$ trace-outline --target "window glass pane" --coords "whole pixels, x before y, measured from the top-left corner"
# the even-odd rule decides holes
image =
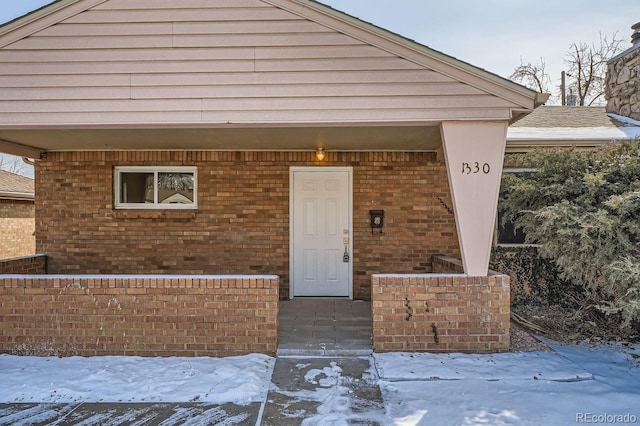
[[[154,186],[153,182],[154,178],[154,173],[133,173],[123,172],[120,176],[120,203],[154,203]]]
[[[503,217],[506,212],[502,209],[498,209],[498,244],[524,244],[526,240],[526,235],[521,228],[515,229],[514,223],[510,221],[503,223]],[[536,173],[534,169],[505,169],[503,173],[508,173],[513,174],[519,177],[525,176],[532,173]],[[499,196],[504,199],[508,198],[509,194],[509,190],[502,190]]]
[[[514,224],[510,222],[503,223],[504,211],[500,209],[498,212],[498,244],[524,244],[526,236],[522,229],[515,229]]]
[[[194,198],[194,173],[158,173],[158,202],[164,204],[193,204]]]

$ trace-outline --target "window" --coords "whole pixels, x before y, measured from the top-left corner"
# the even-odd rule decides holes
[[[116,167],[114,183],[115,187],[115,208],[122,209],[197,209],[197,167],[145,166],[138,167]]]
[[[505,244],[509,245],[514,244],[525,244],[526,235],[522,229],[515,229],[514,223],[510,221],[503,223],[504,210],[498,208],[497,217],[497,244],[501,245]],[[514,169],[507,168],[503,169],[503,173],[512,173],[519,176],[530,173],[534,173],[536,169]],[[500,193],[501,198],[508,197],[508,191],[504,191]]]

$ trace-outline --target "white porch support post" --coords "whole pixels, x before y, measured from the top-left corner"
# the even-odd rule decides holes
[[[506,146],[507,122],[453,121],[441,122],[441,132],[449,181],[452,197],[458,236],[465,273],[470,276],[487,276],[496,217],[502,169]]]

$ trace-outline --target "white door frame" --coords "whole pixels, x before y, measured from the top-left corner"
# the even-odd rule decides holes
[[[290,252],[289,291],[290,299],[294,299],[294,284],[293,280],[294,272],[294,185],[294,174],[297,172],[348,172],[348,212],[349,240],[348,251],[350,259],[348,267],[348,298],[353,301],[353,205],[353,167],[322,167],[290,166],[289,184],[290,188],[289,205],[290,222],[289,223],[290,232],[289,251]]]

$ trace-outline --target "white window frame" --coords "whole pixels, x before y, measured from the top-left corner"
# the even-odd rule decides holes
[[[116,166],[114,169],[114,209],[175,210],[192,210],[197,209],[197,192],[198,180],[197,167],[193,166]],[[158,203],[158,173],[192,173],[194,177],[193,192],[193,204],[164,204]],[[154,177],[154,203],[124,203],[120,202],[121,196],[121,177],[123,173],[153,173]]]

